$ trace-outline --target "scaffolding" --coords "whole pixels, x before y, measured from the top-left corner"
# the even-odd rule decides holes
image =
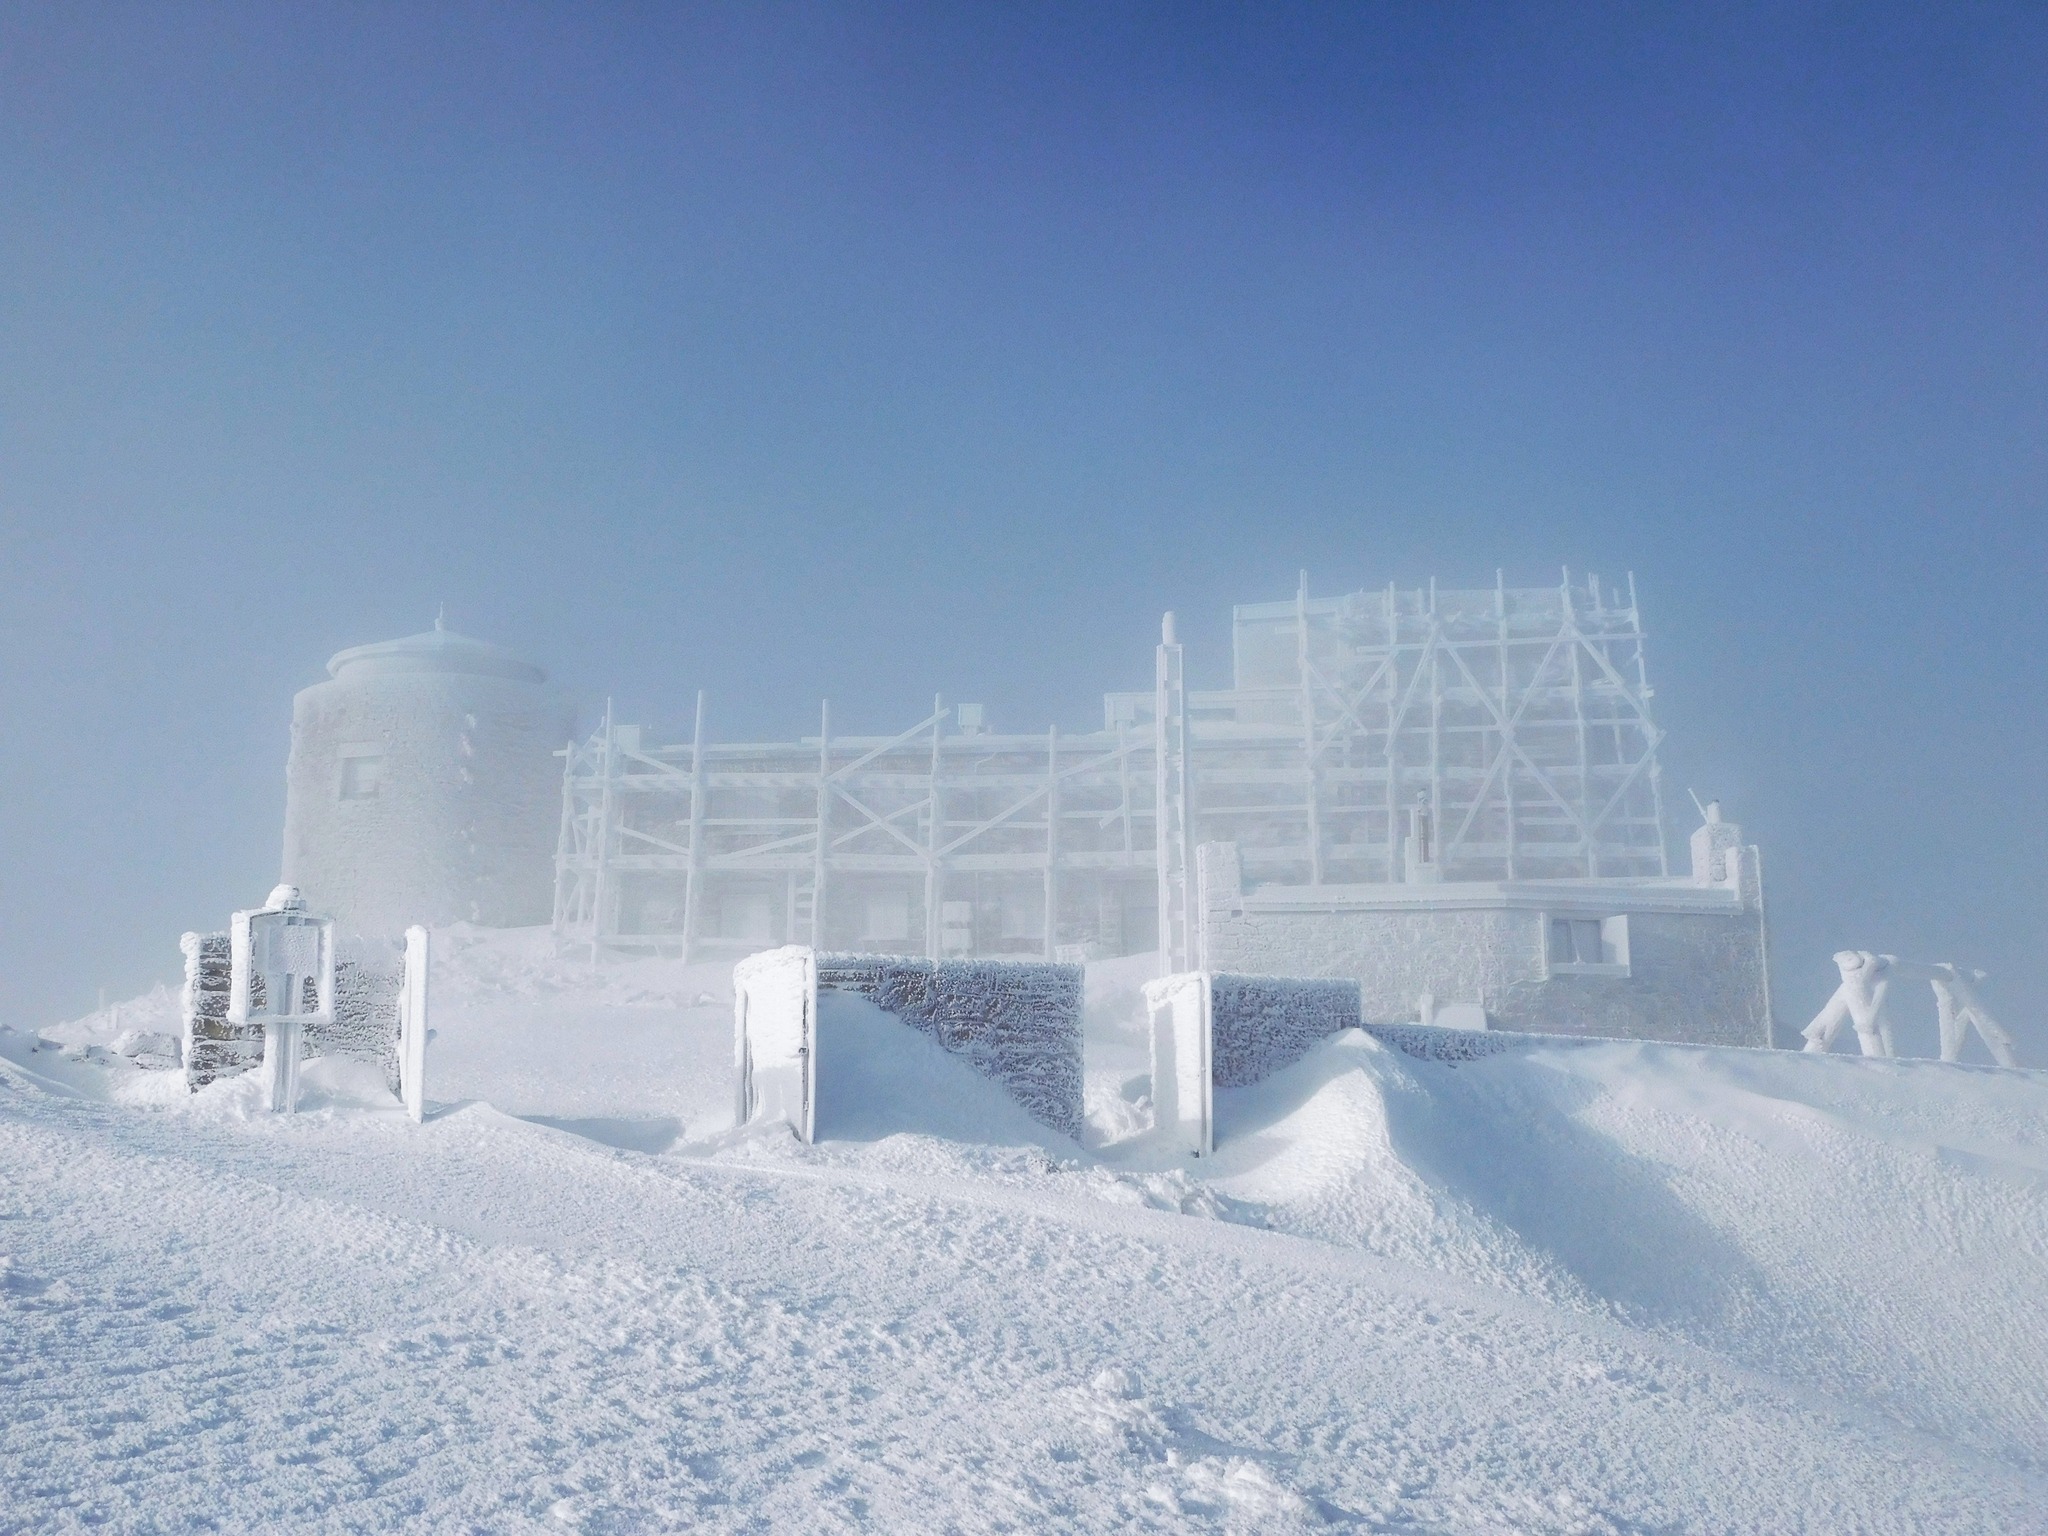
[[[1235,609],[1233,688],[1190,692],[1170,615],[1157,652],[1153,691],[1107,694],[1101,730],[1020,735],[986,732],[979,707],[934,703],[927,718],[892,736],[834,736],[827,704],[815,738],[752,745],[707,742],[702,693],[690,741],[655,744],[643,728],[606,718],[592,738],[566,747],[555,931],[599,950],[723,957],[789,941],[886,953],[1070,958],[1192,948],[1193,850],[1201,842],[1236,842],[1248,881],[1316,891],[1405,882],[1668,877],[1657,747],[1634,582],[1622,594],[1567,577],[1556,588],[1393,589],[1315,600],[1304,577],[1294,600]]]

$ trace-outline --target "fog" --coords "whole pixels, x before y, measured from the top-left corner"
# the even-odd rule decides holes
[[[574,10],[0,11],[0,898],[0,1022],[32,1028],[179,974],[178,934],[257,901],[277,878],[291,699],[338,649],[448,623],[540,661],[582,706],[686,730],[699,687],[720,736],[803,734],[829,696],[836,729],[892,731],[916,722],[934,694],[983,701],[997,727],[1087,726],[1105,689],[1147,686],[1161,610],[1177,610],[1195,688],[1228,680],[1230,604],[1399,583],[1542,585],[1569,567],[1637,581],[1647,623],[1674,852],[1692,823],[1686,788],[1720,799],[1764,853],[1778,1015],[1796,1029],[1830,997],[1845,946],[1976,965],[2026,1064],[2048,1063],[2041,573],[2048,564],[2046,22],[2021,8],[1956,16],[1784,6],[1704,17],[1463,9],[1267,15],[1195,8]],[[1913,996],[1900,1048],[1933,1054],[1933,1004]]]

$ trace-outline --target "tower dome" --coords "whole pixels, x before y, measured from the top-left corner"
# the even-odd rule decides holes
[[[541,668],[496,645],[448,631],[439,622],[428,632],[340,651],[328,663],[329,680],[304,689],[294,698],[282,878],[303,891],[309,907],[334,914],[346,931],[394,936],[411,923],[513,926],[543,922],[550,916],[562,770],[554,755],[571,735],[574,711]]]

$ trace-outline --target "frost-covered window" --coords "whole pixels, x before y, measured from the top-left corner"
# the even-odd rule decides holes
[[[344,749],[340,762],[338,797],[344,800],[357,800],[377,797],[380,792],[384,774],[384,759],[381,751]]]
[[[1628,921],[1625,914],[1605,917],[1552,917],[1548,923],[1547,959],[1552,974],[1582,974],[1629,975]]]

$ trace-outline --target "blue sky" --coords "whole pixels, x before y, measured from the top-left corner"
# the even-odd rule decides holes
[[[1852,944],[1978,964],[2036,1061],[2048,1060],[2043,574],[2048,552],[2048,19],[2034,7],[525,7],[0,7],[0,1020],[37,1025],[177,972],[176,936],[260,895],[276,872],[290,698],[339,647],[423,628],[444,600],[453,625],[533,653],[584,701],[680,724],[702,685],[719,732],[799,733],[826,694],[845,729],[907,725],[934,693],[985,700],[998,725],[1088,724],[1104,689],[1145,683],[1160,610],[1178,609],[1197,681],[1225,676],[1230,603],[1397,582],[1543,584],[1563,565],[1640,581],[1671,787],[1721,796],[1766,850],[1781,1015],[1800,1024],[1831,987],[1830,950]]]

